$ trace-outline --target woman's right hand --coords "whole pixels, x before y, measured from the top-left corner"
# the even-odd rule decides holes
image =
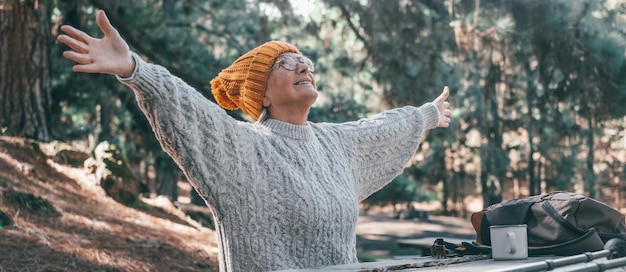
[[[67,45],[73,50],[63,52],[63,56],[78,63],[72,67],[74,72],[95,73],[118,75],[122,77],[128,77],[132,75],[135,67],[135,63],[131,53],[127,44],[122,38],[117,31],[110,23],[103,10],[96,11],[96,22],[104,34],[103,38],[98,39],[90,36],[84,32],[77,29],[71,26],[65,25],[61,26],[61,30],[68,35],[62,34],[58,36],[57,40]]]
[[[450,104],[446,100],[448,99],[450,92],[448,86],[445,86],[443,91],[440,96],[435,99],[432,103],[436,106],[439,112],[439,120],[438,127],[446,128],[449,127],[451,120],[452,113],[450,109]]]

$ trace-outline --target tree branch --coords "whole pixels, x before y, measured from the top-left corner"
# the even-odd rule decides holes
[[[213,35],[223,37],[228,41],[228,45],[236,48],[239,53],[243,54],[248,51],[248,50],[238,43],[234,37],[227,32],[211,30],[200,24],[195,23],[183,22],[173,22],[165,25],[169,27],[190,28],[194,28]]]
[[[350,13],[346,8],[346,7],[340,4],[338,4],[339,9],[340,8],[342,15],[345,19],[348,25],[353,31],[359,40],[363,42],[364,46],[366,47],[368,51],[372,51],[369,45],[369,39],[368,37],[364,37],[359,30],[350,19]]]

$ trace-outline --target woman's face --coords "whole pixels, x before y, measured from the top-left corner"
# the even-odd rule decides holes
[[[307,58],[295,53],[284,53],[277,58],[272,68],[268,79],[267,86],[263,103],[263,107],[279,107],[284,109],[288,107],[294,107],[308,110],[315,101],[318,95],[315,82],[312,71],[313,65]]]

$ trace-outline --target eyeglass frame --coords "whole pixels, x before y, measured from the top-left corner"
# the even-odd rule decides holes
[[[314,73],[315,71],[315,64],[311,59],[306,56],[302,55],[281,55],[277,57],[276,62],[277,63],[279,67],[281,67],[286,70],[292,72],[297,70],[298,66],[298,64],[305,64],[308,68],[309,72]],[[289,69],[289,68],[285,66],[285,61],[284,63],[285,58],[290,58],[294,60],[295,62],[295,66],[293,69]]]

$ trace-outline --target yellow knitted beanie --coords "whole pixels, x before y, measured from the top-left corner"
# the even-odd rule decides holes
[[[269,73],[277,57],[281,54],[286,52],[301,53],[298,49],[292,45],[279,41],[269,41],[251,50],[240,57],[228,67],[221,71],[211,82],[212,92],[218,105],[227,110],[235,110],[241,108],[243,112],[250,116],[256,121],[261,113],[263,100]]]

